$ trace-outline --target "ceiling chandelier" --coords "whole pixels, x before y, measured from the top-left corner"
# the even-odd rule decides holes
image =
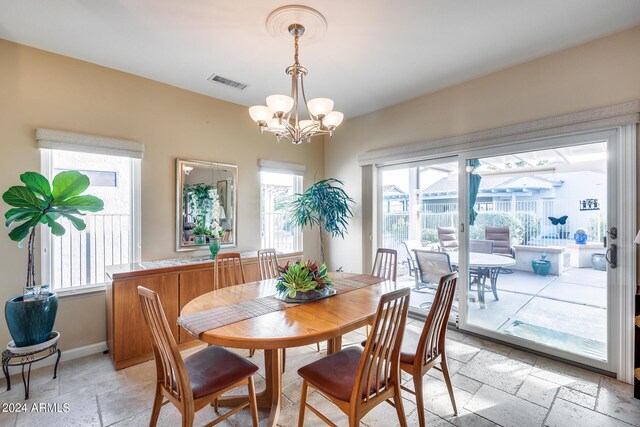
[[[312,137],[320,135],[327,135],[332,136],[333,131],[343,120],[343,112],[333,111],[334,101],[328,98],[316,98],[307,100],[304,88],[304,78],[308,72],[306,68],[300,65],[298,57],[299,45],[299,38],[305,33],[305,27],[300,24],[291,24],[288,28],[289,33],[294,37],[294,64],[286,68],[286,74],[291,77],[291,96],[277,94],[266,97],[266,106],[253,106],[249,108],[249,113],[252,119],[258,124],[261,134],[265,131],[274,133],[278,142],[284,139],[289,139],[294,144],[300,144],[304,141],[311,142]],[[308,118],[303,118],[301,108],[305,108]],[[299,104],[302,96],[302,103],[303,107]]]

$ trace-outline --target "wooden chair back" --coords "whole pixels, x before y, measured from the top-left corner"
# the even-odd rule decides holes
[[[239,253],[226,253],[216,255],[216,263],[214,277],[215,290],[244,283],[246,282],[241,258]]]
[[[277,268],[278,264],[278,260],[276,251],[272,247],[267,249],[262,249],[257,251],[258,259],[258,264],[259,268],[260,280],[264,280],[276,278],[279,274]]]
[[[444,352],[447,325],[453,301],[455,297],[458,273],[454,272],[441,277],[438,287],[421,335],[416,353],[416,364],[420,359],[424,365],[434,359]]]
[[[354,389],[351,396],[351,402],[362,405],[378,405],[377,400],[382,399],[386,400],[389,396],[387,392],[395,387],[400,387],[399,358],[409,305],[410,288],[403,288],[384,294],[380,299],[370,333],[365,346],[358,370]]]
[[[163,311],[159,295],[155,292],[138,285],[139,300],[151,339],[156,364],[157,382],[174,401],[177,407],[188,405],[193,400],[193,396],[188,375],[169,325]]]
[[[397,251],[392,249],[378,248],[375,259],[373,269],[371,274],[378,277],[395,281],[397,276]]]

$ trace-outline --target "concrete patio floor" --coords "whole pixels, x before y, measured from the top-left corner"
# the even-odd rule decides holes
[[[512,274],[500,274],[497,285],[499,300],[495,300],[490,292],[485,293],[485,307],[481,308],[479,303],[474,300],[469,301],[468,323],[479,327],[531,340],[551,346],[558,347],[590,357],[600,359],[606,359],[607,322],[606,317],[606,272],[596,270],[589,268],[566,268],[560,276],[540,276],[531,272],[514,270]],[[428,308],[434,294],[431,290],[412,291],[411,306],[415,308]],[[397,279],[412,287],[415,280],[407,274]],[[475,290],[468,295],[475,300]]]

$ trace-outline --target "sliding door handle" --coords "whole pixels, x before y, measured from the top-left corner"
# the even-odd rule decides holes
[[[605,256],[606,260],[609,264],[610,268],[615,269],[617,266],[617,245],[615,244],[610,244],[607,251]]]

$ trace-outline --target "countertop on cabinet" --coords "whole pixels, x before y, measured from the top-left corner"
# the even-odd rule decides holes
[[[190,269],[201,264],[202,268],[212,267],[215,262],[208,256],[200,256],[198,257],[189,257],[169,259],[116,265],[106,267],[106,273],[110,281],[146,276],[152,274],[160,274],[165,273],[178,272],[186,268]],[[253,259],[257,258],[257,250],[255,251],[246,251],[240,253],[242,259]],[[292,252],[284,253],[278,252],[278,256],[284,258],[296,256],[302,256],[302,252]]]

